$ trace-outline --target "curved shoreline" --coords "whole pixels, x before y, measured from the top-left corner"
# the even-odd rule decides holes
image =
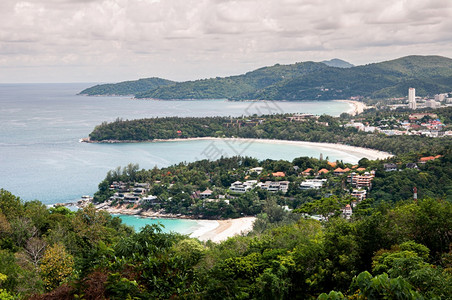
[[[317,147],[318,148],[328,150],[336,150],[349,153],[355,156],[359,156],[367,158],[371,160],[381,159],[385,159],[393,156],[393,154],[375,149],[353,146],[341,144],[329,143],[313,142],[289,140],[265,139],[243,138],[230,138],[208,137],[195,137],[193,138],[186,138],[164,139],[158,139],[146,141],[121,141],[99,142],[93,142],[96,143],[145,143],[170,142],[201,141],[203,140],[210,141],[234,141],[266,143],[277,144],[275,145],[281,144],[299,146]]]
[[[113,215],[125,215],[148,219],[168,219],[191,220],[196,221],[199,226],[195,231],[190,233],[189,236],[204,241],[220,242],[234,236],[247,233],[252,230],[254,221],[258,218],[254,217],[244,217],[233,219],[199,219],[192,217],[181,215],[177,215],[148,210],[147,212],[140,209],[133,209],[106,207],[97,204],[96,208],[99,210],[103,210]]]

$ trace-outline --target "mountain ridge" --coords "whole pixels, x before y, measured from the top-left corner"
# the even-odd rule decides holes
[[[439,56],[425,56],[413,55],[382,62],[350,67],[349,68],[328,66],[325,62],[299,62],[287,65],[276,64],[272,66],[264,67],[239,75],[181,82],[175,82],[158,78],[151,78],[154,85],[147,89],[144,84],[140,90],[130,86],[148,79],[143,79],[110,85],[95,86],[106,94],[115,94],[113,88],[123,85],[123,89],[138,98],[148,98],[168,100],[181,99],[214,99],[247,100],[320,100],[345,99],[352,97],[364,97],[377,98],[406,96],[408,87],[415,87],[419,96],[427,96],[452,90],[452,59]],[[80,94],[91,94],[93,87],[80,92]]]

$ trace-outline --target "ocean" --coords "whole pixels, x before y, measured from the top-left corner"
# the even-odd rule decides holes
[[[248,145],[235,146],[221,141],[199,141],[165,142],[134,144],[95,144],[79,143],[80,139],[88,136],[95,126],[105,121],[109,122],[118,118],[127,119],[173,116],[237,116],[255,114],[284,113],[302,113],[338,115],[343,112],[350,110],[350,104],[332,101],[284,102],[235,102],[220,100],[163,101],[149,100],[135,100],[128,97],[89,97],[76,94],[93,83],[77,84],[0,84],[0,187],[9,191],[27,201],[36,199],[48,205],[63,202],[77,201],[83,195],[92,195],[109,170],[132,163],[138,163],[141,168],[163,167],[183,161],[189,162],[197,159],[212,158],[206,155],[208,149],[213,147],[221,149],[223,155],[246,155],[258,158],[291,159],[301,156],[319,157],[320,151],[314,148],[289,145],[277,145],[255,142]],[[322,155],[355,163],[359,158],[343,152],[332,150]]]

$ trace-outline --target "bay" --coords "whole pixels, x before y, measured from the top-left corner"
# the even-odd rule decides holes
[[[290,145],[275,145],[267,143],[253,142],[243,150],[221,141],[199,141],[165,142],[134,144],[92,144],[80,143],[79,139],[87,137],[94,127],[104,121],[112,121],[117,118],[132,119],[151,117],[182,116],[236,116],[254,114],[285,113],[302,113],[338,115],[343,112],[350,110],[349,104],[334,101],[282,102],[233,102],[221,100],[160,101],[152,100],[135,100],[128,97],[89,97],[75,95],[80,91],[94,84],[89,83],[79,84],[0,84],[0,186],[25,200],[39,200],[46,204],[75,201],[85,194],[93,194],[97,189],[97,185],[105,176],[107,171],[131,163],[138,163],[141,168],[163,167],[180,162],[206,158],[206,149],[213,147],[221,149],[222,153],[230,156],[239,154],[251,156],[261,159],[292,159],[299,156],[319,156],[320,150],[315,148]],[[356,162],[359,157],[336,150],[322,151],[324,156],[349,162]]]

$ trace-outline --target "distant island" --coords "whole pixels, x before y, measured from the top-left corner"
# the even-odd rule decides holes
[[[241,100],[284,100],[289,101],[312,100],[321,100],[399,97],[405,96],[409,87],[416,86],[417,96],[425,96],[452,91],[452,59],[439,56],[407,56],[394,60],[359,66],[354,66],[344,61],[336,59],[320,62],[303,62],[287,65],[278,64],[268,67],[264,67],[241,75],[219,78],[221,77],[183,82],[175,82],[159,78],[150,78],[123,82],[115,84],[102,84],[81,91],[80,95],[132,95],[136,98],[145,98],[169,100],[180,99],[218,99]]]

